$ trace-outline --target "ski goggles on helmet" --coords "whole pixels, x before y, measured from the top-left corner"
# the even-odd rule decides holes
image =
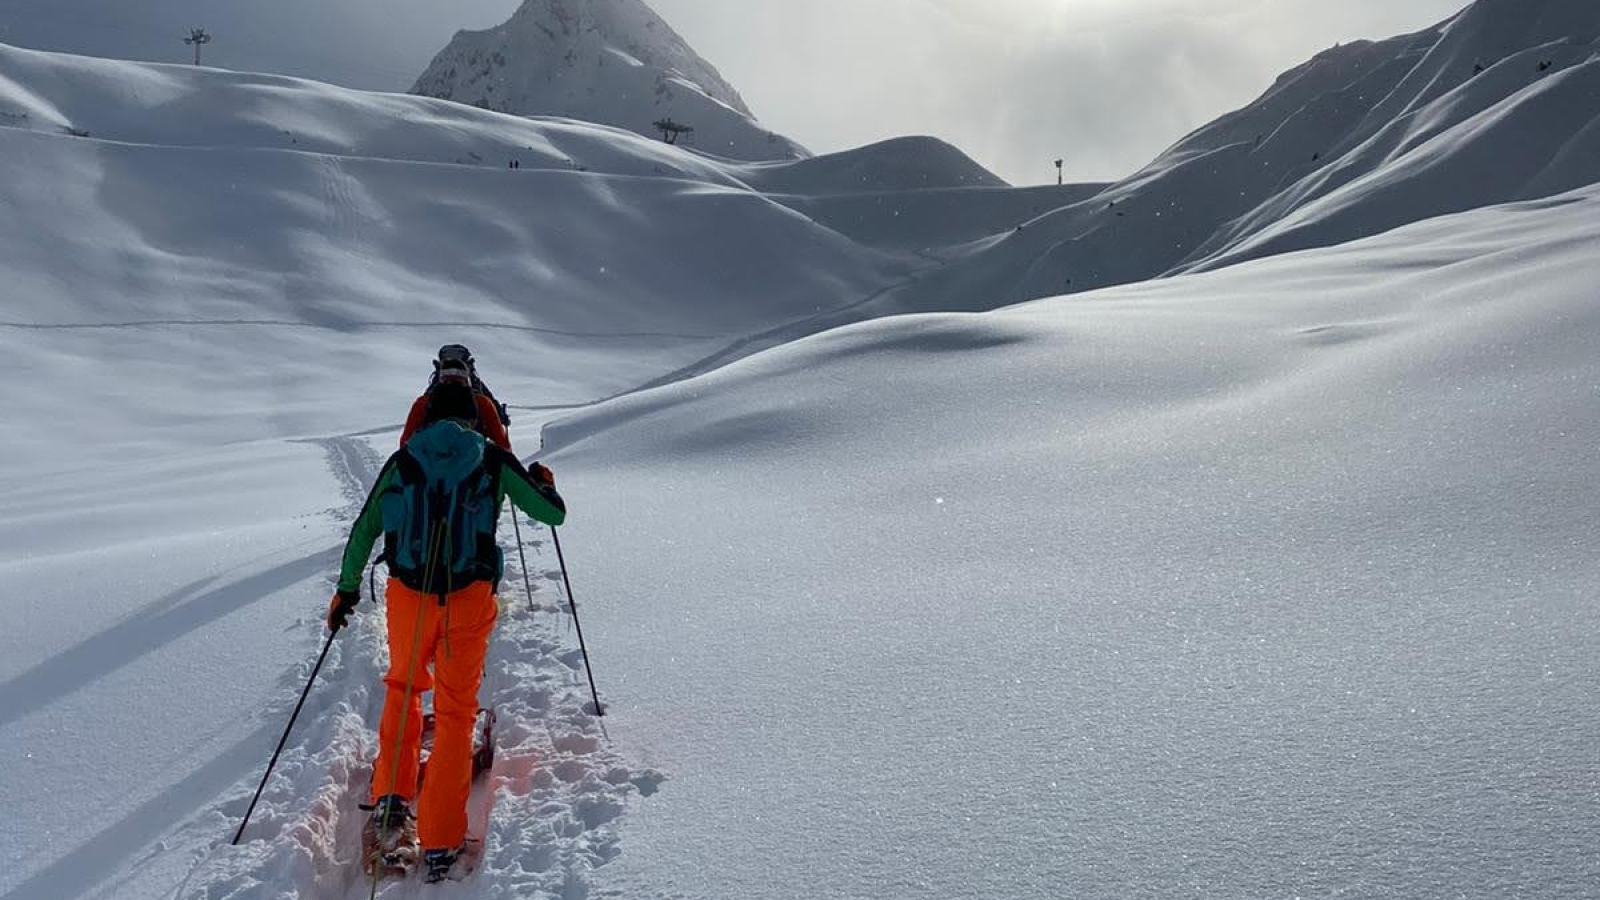
[[[454,363],[469,369],[473,368],[474,360],[469,349],[463,345],[453,344],[441,347],[437,355],[436,368],[441,368],[448,363]]]
[[[455,383],[471,387],[471,371],[463,364],[452,362],[440,362],[435,365],[439,383]]]

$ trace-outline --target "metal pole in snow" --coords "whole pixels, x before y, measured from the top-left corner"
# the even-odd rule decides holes
[[[323,648],[275,751],[243,819],[231,842],[232,845],[237,845],[263,791],[271,772],[275,766],[297,719],[337,634],[340,629],[335,628],[331,630]]]
[[[598,718],[603,718],[605,711],[599,699],[578,615],[575,599],[572,593],[557,529],[552,526],[551,531],[560,566],[570,608],[577,633],[595,708],[595,713]],[[605,730],[603,720],[601,726],[603,734]]]

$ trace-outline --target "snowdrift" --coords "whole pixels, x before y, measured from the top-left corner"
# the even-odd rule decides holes
[[[1360,242],[985,313],[894,317],[842,328],[744,359],[714,373],[565,416],[545,430],[552,465],[600,514],[562,530],[614,606],[603,616],[635,741],[672,763],[673,781],[629,827],[626,852],[604,875],[618,894],[720,897],[855,896],[886,891],[906,900],[955,896],[1214,897],[1586,897],[1593,882],[1591,784],[1600,625],[1593,598],[1600,375],[1600,193],[1594,189],[1432,220]]]

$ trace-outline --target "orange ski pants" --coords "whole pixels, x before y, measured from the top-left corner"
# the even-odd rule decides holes
[[[380,740],[372,787],[372,799],[393,793],[415,802],[419,841],[424,849],[457,848],[466,839],[473,736],[480,686],[489,640],[499,612],[491,583],[482,580],[449,594],[442,605],[437,595],[424,595],[390,578],[386,591],[387,622],[390,666],[384,678],[386,696],[379,732]],[[435,727],[427,774],[417,798],[423,723],[421,694],[431,688],[434,692]]]

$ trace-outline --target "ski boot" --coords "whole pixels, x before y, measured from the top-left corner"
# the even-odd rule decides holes
[[[424,852],[423,861],[425,866],[424,881],[428,883],[438,883],[450,877],[461,853],[461,847],[450,849],[430,849]]]
[[[374,804],[372,815],[366,824],[363,835],[363,862],[366,873],[370,876],[406,875],[415,868],[418,856],[418,841],[415,823],[406,801],[398,795],[385,795]]]

